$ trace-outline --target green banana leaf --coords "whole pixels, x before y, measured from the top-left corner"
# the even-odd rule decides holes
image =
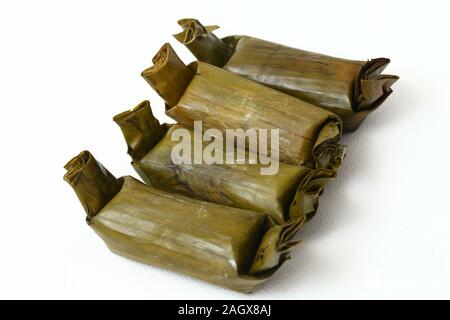
[[[328,111],[230,72],[202,62],[195,62],[187,66],[181,61],[169,44],[164,44],[153,59],[154,65],[143,71],[142,76],[166,102],[166,114],[181,124],[192,128],[195,121],[202,120],[204,129],[213,128],[224,132],[230,128],[247,130],[255,128],[262,129],[279,129],[279,155],[273,157],[285,163],[300,165],[311,168],[321,168],[335,170],[340,166],[346,149],[339,144],[342,131],[342,124],[339,117]]]
[[[289,258],[291,249],[298,242],[291,239],[303,223],[303,219],[293,219],[282,225],[276,225],[270,215],[201,201],[164,191],[148,186],[129,176],[117,179],[94,158],[90,152],[84,151],[66,164],[67,172],[64,177],[76,193],[86,212],[88,225],[100,236],[111,251],[119,255],[152,265],[165,268],[191,276],[231,289],[244,292],[251,292],[258,285],[264,282]]]
[[[219,26],[204,26],[196,19],[183,19],[178,22],[184,31],[173,36],[188,48],[198,60],[209,63],[286,93],[293,96],[330,110],[342,118],[345,131],[354,131],[369,114],[384,102],[392,92],[391,86],[398,80],[397,76],[381,74],[391,60],[384,58],[379,58],[368,61],[359,61],[342,59],[297,49],[247,36],[231,36],[220,39],[211,32]]]
[[[312,169],[302,166],[280,163],[276,175],[261,175],[261,168],[266,166],[259,162],[252,164],[227,164],[225,160],[226,153],[222,155],[222,163],[209,164],[205,163],[195,164],[192,155],[189,163],[181,163],[172,159],[172,152],[178,141],[172,141],[172,133],[178,130],[187,130],[192,138],[195,132],[190,128],[179,124],[170,126],[166,124],[161,125],[153,115],[149,101],[143,101],[133,109],[117,115],[112,119],[118,124],[122,131],[128,147],[128,153],[132,159],[132,164],[137,172],[146,183],[156,188],[185,195],[194,198],[229,206],[261,212],[269,214],[276,223],[281,224],[290,219],[297,218],[308,220],[316,213],[318,205],[318,199],[326,183],[337,175],[334,171],[323,169]],[[195,149],[193,138],[191,142],[191,150]],[[208,143],[201,140],[204,150]],[[219,136],[214,139],[224,145]],[[246,151],[245,159],[250,158]]]

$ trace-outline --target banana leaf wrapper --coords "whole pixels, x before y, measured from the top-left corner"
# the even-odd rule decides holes
[[[156,188],[185,195],[189,197],[220,204],[269,214],[277,224],[282,224],[291,219],[300,218],[305,221],[310,219],[317,211],[319,197],[326,183],[337,175],[335,171],[323,169],[312,169],[301,166],[279,163],[278,172],[273,175],[261,175],[261,168],[265,166],[258,162],[253,164],[226,164],[224,153],[222,163],[200,164],[195,164],[192,156],[190,163],[186,163],[172,160],[172,151],[178,142],[171,139],[173,131],[181,129],[188,131],[192,138],[195,132],[190,128],[179,124],[172,125],[162,124],[153,116],[149,101],[143,101],[133,109],[117,115],[112,119],[118,124],[122,131],[128,147],[128,153],[132,159],[132,165],[141,178],[148,184]],[[201,141],[204,151],[207,146],[207,142]],[[191,144],[191,150],[195,149],[193,138]],[[224,144],[218,136],[214,138]],[[247,151],[246,158],[250,157]]]
[[[181,61],[169,44],[164,44],[153,59],[154,65],[142,72],[144,78],[166,102],[166,114],[181,124],[192,128],[195,121],[202,121],[204,130],[209,128],[221,130],[225,135],[226,129],[279,129],[279,156],[271,155],[272,157],[285,163],[301,165],[311,168],[321,168],[335,170],[340,166],[346,149],[339,143],[342,131],[342,123],[339,117],[328,111],[276,90],[247,79],[236,74],[202,62],[194,62],[187,66]]]
[[[250,79],[327,109],[338,115],[342,118],[345,131],[354,131],[369,114],[384,102],[392,92],[391,86],[398,80],[397,76],[381,74],[391,60],[384,58],[379,58],[366,61],[347,60],[293,48],[247,36],[231,36],[220,39],[212,33],[218,26],[204,26],[196,19],[181,19],[178,24],[184,29],[181,33],[174,35],[176,39],[185,45],[194,55],[198,60],[212,64]]]
[[[289,257],[291,248],[298,242],[291,239],[303,222],[299,219],[292,220],[282,225],[276,225],[269,215],[201,201],[170,193],[148,186],[129,176],[117,179],[94,158],[88,151],[84,151],[69,162],[65,167],[67,171],[64,178],[74,189],[87,214],[87,223],[104,241],[110,250],[119,255],[141,262],[169,269],[238,291],[251,292],[255,287],[268,279]]]

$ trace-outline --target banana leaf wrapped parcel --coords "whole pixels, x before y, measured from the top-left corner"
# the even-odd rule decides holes
[[[170,125],[162,124],[153,116],[149,101],[143,101],[133,109],[119,114],[113,118],[122,131],[128,146],[128,152],[132,159],[132,165],[146,183],[156,188],[185,195],[189,197],[220,204],[270,214],[273,220],[278,224],[282,224],[286,221],[295,218],[300,218],[306,221],[314,215],[318,206],[318,199],[323,190],[325,184],[336,175],[335,171],[324,169],[311,169],[303,166],[280,163],[276,174],[270,175],[261,175],[261,169],[265,166],[259,162],[254,163],[226,164],[224,153],[220,163],[195,163],[192,154],[188,163],[173,161],[172,154],[177,142],[172,140],[173,133],[177,130],[183,130],[189,132],[189,137],[196,136],[192,129],[179,124]],[[190,150],[194,149],[194,142],[190,140]],[[205,140],[200,140],[205,151],[206,145]]]
[[[381,74],[391,60],[384,58],[379,58],[368,61],[359,61],[342,59],[297,49],[247,36],[231,36],[221,39],[211,33],[219,26],[204,26],[196,19],[183,19],[178,22],[184,31],[173,36],[191,51],[198,60],[209,63],[286,93],[293,96],[330,110],[342,118],[345,131],[355,131],[367,115],[381,105],[392,92],[391,86],[398,80],[397,76]]]
[[[88,225],[101,237],[112,252],[131,259],[179,272],[225,287],[244,292],[249,292],[269,278],[289,257],[290,251],[297,242],[291,239],[303,222],[301,219],[293,219],[282,225],[275,224],[270,216],[266,214],[204,202],[150,187],[129,176],[117,179],[94,158],[88,151],[84,151],[67,163],[64,179],[72,186],[86,212]]]
[[[269,130],[279,130],[279,155],[273,157],[285,163],[300,165],[311,168],[321,168],[335,170],[341,163],[345,151],[343,146],[339,144],[342,131],[342,123],[339,117],[328,111],[276,90],[247,79],[233,73],[202,62],[194,62],[187,66],[181,61],[169,44],[164,44],[153,59],[153,65],[141,73],[144,78],[166,102],[166,114],[181,124],[193,128],[195,121],[202,121],[204,129],[213,128],[223,132],[231,128],[238,128],[245,131],[255,128]]]

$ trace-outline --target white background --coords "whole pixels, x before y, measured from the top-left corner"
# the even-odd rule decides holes
[[[0,104],[1,108],[0,257],[0,298],[208,298],[321,299],[336,298],[450,298],[449,133],[450,128],[449,11],[446,1],[407,2],[403,1],[186,1],[0,1]],[[348,156],[338,178],[327,189],[321,200],[318,216],[299,233],[303,243],[273,278],[252,295],[239,294],[163,270],[130,261],[112,254],[85,223],[83,211],[73,191],[62,179],[64,164],[81,150],[88,149],[117,176],[134,173],[119,129],[111,120],[113,115],[130,108],[145,99],[149,99],[158,118],[164,122],[163,103],[140,76],[140,72],[151,64],[151,59],[162,44],[169,40],[186,63],[194,58],[170,36],[179,30],[176,20],[184,17],[196,17],[206,24],[220,24],[217,35],[246,34],[321,53],[359,60],[384,56],[392,60],[387,72],[401,76],[392,95],[357,131],[342,140],[348,145]]]

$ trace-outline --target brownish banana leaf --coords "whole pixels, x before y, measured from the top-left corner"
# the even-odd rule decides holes
[[[302,219],[294,219],[282,225],[276,225],[269,215],[196,200],[150,187],[129,176],[117,179],[95,159],[88,151],[84,151],[66,165],[67,172],[64,178],[74,189],[86,212],[88,225],[101,237],[112,252],[141,262],[169,269],[195,277],[232,289],[245,292],[253,291],[255,286],[265,281],[289,258],[290,250],[297,242],[291,239],[302,223]]]
[[[359,61],[342,59],[297,49],[247,36],[230,36],[219,40],[212,32],[217,26],[203,26],[197,19],[183,19],[178,22],[184,31],[173,36],[183,44],[195,55],[198,60],[212,64],[253,80],[332,111],[342,118],[345,131],[355,131],[367,115],[381,105],[392,92],[391,86],[398,80],[397,76],[381,74],[391,60],[384,58],[379,58],[368,61]]]
[[[322,168],[334,170],[340,165],[345,149],[339,144],[342,128],[342,124],[339,117],[328,111],[281,92],[247,79],[238,75],[203,62],[195,62],[187,66],[180,60],[170,45],[165,43],[153,59],[153,66],[143,71],[142,75],[166,102],[166,114],[174,119],[179,123],[192,128],[195,121],[202,121],[204,129],[212,128],[224,132],[228,129],[279,129],[279,156],[275,158],[286,163],[302,165],[311,168]]]
[[[185,130],[189,132],[189,136],[194,137],[194,130],[185,126],[177,124],[170,126],[166,124],[161,125],[152,113],[149,101],[143,101],[132,110],[121,113],[113,118],[122,130],[128,146],[128,152],[132,159],[132,165],[144,181],[154,187],[171,192],[179,193],[193,198],[239,208],[252,210],[270,214],[276,223],[281,224],[288,220],[295,218],[310,219],[315,213],[318,206],[318,199],[323,190],[325,184],[336,175],[334,171],[323,169],[312,169],[301,166],[279,163],[277,173],[273,175],[261,175],[261,168],[267,167],[259,162],[252,164],[226,164],[226,153],[223,153],[220,163],[194,163],[194,158],[192,154],[189,163],[173,161],[172,154],[177,142],[172,140],[172,134],[177,130]],[[221,147],[225,147],[220,137],[215,137],[215,143],[220,142]],[[206,150],[208,142],[200,140],[203,145],[202,150]],[[194,150],[194,142],[192,138],[190,149]],[[250,158],[246,151],[246,159]]]

